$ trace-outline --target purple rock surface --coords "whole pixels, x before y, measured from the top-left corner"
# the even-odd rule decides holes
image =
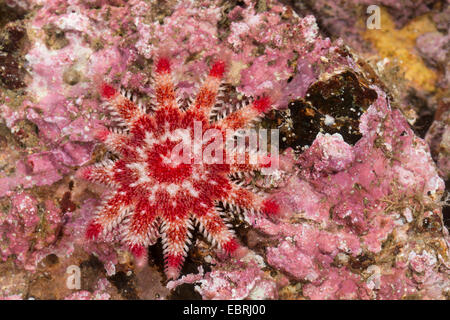
[[[42,272],[42,262],[54,255],[59,259],[55,268],[66,268],[70,264],[81,266],[94,256],[100,269],[90,284],[71,291],[65,287],[65,269],[54,289],[57,297],[69,299],[96,299],[137,298],[129,292],[147,292],[146,298],[170,297],[182,285],[192,286],[192,293],[208,299],[450,299],[450,237],[443,220],[444,178],[448,180],[449,165],[448,156],[449,136],[448,111],[424,140],[417,137],[379,79],[347,50],[343,40],[333,41],[321,35],[314,15],[298,16],[291,8],[276,1],[169,1],[159,5],[144,0],[37,0],[6,1],[6,9],[18,13],[19,22],[7,21],[9,35],[20,24],[26,31],[25,44],[11,49],[8,55],[26,70],[26,75],[18,74],[24,85],[13,86],[0,76],[0,266],[10,263],[30,274]],[[195,94],[195,87],[215,59],[226,60],[231,101],[268,94],[278,112],[286,115],[277,122],[267,116],[265,120],[277,127],[292,125],[307,130],[313,118],[316,131],[309,142],[283,148],[281,168],[264,183],[278,188],[270,188],[271,197],[280,204],[281,213],[275,217],[251,215],[237,233],[244,248],[233,258],[222,256],[203,239],[195,239],[191,259],[194,266],[179,279],[166,284],[155,255],[134,264],[126,249],[105,239],[89,242],[83,235],[104,190],[74,177],[78,167],[105,157],[106,151],[94,138],[94,128],[112,124],[98,93],[100,82],[105,81],[137,93],[145,99],[150,93],[153,62],[160,55],[170,56],[179,94],[185,97]],[[332,78],[350,72],[358,84],[374,94],[360,102],[355,90],[351,90],[348,109],[361,105],[361,112],[348,128],[357,141],[349,141],[339,126],[349,123],[348,116],[323,113],[322,104],[310,94],[315,83],[328,102],[327,85],[342,93],[348,82]],[[429,63],[443,65],[446,60],[442,50],[449,36],[434,32],[418,38],[420,52]],[[0,298],[27,298],[26,286],[8,286],[9,272],[0,277]],[[418,9],[409,1],[402,1],[400,24],[414,16],[428,11],[428,1],[420,1]],[[120,291],[116,281],[138,274],[127,294]],[[295,119],[293,101],[301,101],[308,118]],[[396,12],[400,3],[382,0],[384,5]]]

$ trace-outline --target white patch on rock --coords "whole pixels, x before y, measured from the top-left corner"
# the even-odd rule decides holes
[[[334,117],[333,117],[329,115],[325,115],[325,119],[324,121],[325,125],[330,126],[334,124],[335,122],[335,121]]]

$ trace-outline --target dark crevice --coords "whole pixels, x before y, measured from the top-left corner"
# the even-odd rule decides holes
[[[450,229],[450,203],[447,202],[447,204],[443,206],[442,212],[443,214],[443,222],[447,229]],[[450,195],[450,179],[449,179],[445,181],[446,193],[447,197],[449,197]]]
[[[262,122],[263,127],[280,129],[280,149],[284,150],[289,147],[300,153],[305,146],[310,146],[319,132],[333,134],[339,132],[347,143],[354,145],[361,137],[359,130],[359,120],[361,116],[378,96],[375,91],[367,87],[357,75],[350,71],[345,71],[326,80],[317,82],[311,85],[306,94],[305,99],[298,99],[290,102],[287,111],[273,110],[266,115]]]
[[[413,109],[417,112],[417,118],[416,122],[412,126],[414,131],[419,137],[424,138],[428,130],[433,122],[434,118],[435,111],[431,108],[429,106],[425,97],[420,96],[414,89],[408,93],[407,99],[408,103],[412,105]]]
[[[91,292],[95,291],[95,287],[97,283],[99,275],[103,276],[106,274],[103,263],[95,256],[91,255],[88,260],[83,261],[79,266],[81,273],[81,286],[82,290],[86,290]]]
[[[23,50],[25,42],[27,38],[25,29],[21,20],[25,17],[26,12],[17,7],[18,8],[12,8],[3,3],[0,2],[0,67],[0,86],[10,90],[14,90],[25,87],[24,79],[26,72],[23,63]]]
[[[136,291],[136,281],[134,273],[128,274],[122,271],[118,271],[115,275],[107,278],[117,289],[123,298],[130,300],[137,300],[139,299],[138,295]]]
[[[7,23],[17,20],[21,20],[24,19],[24,18],[27,13],[25,10],[17,6],[15,7],[11,7],[7,5],[4,1],[0,1],[0,29],[4,27]]]

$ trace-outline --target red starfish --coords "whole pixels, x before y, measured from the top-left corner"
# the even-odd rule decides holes
[[[181,110],[176,100],[175,89],[171,79],[171,67],[168,59],[162,58],[156,64],[155,90],[156,108],[150,115],[138,104],[130,100],[108,84],[103,84],[101,92],[102,96],[108,100],[115,114],[119,116],[129,130],[125,132],[111,131],[107,129],[98,130],[96,137],[105,144],[108,149],[118,154],[120,158],[114,162],[108,161],[80,169],[79,173],[82,178],[109,186],[112,191],[96,214],[87,231],[88,238],[95,238],[101,233],[107,233],[117,226],[122,228],[123,240],[137,257],[144,255],[146,246],[154,243],[158,238],[162,237],[165,259],[165,270],[168,278],[177,278],[184,261],[190,241],[193,223],[197,224],[208,240],[229,254],[235,251],[239,246],[234,234],[217,210],[216,205],[220,202],[255,212],[275,213],[278,209],[277,204],[236,184],[230,179],[230,175],[243,171],[259,169],[264,165],[236,164],[195,162],[195,155],[188,154],[188,163],[174,160],[171,151],[185,139],[187,132],[194,137],[194,127],[200,125],[202,137],[208,129],[217,129],[223,136],[227,129],[238,129],[249,125],[256,117],[270,108],[270,100],[265,97],[239,109],[221,120],[210,123],[210,114],[215,105],[225,68],[224,62],[218,61],[212,66],[209,75],[200,89],[194,102],[187,110]],[[205,151],[206,145],[202,144],[201,150]]]

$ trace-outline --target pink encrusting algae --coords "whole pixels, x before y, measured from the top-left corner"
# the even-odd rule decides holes
[[[349,41],[364,46],[354,30],[357,16],[347,21],[349,11],[329,5],[338,14],[328,18],[325,1],[315,1],[313,7],[323,25],[336,27],[331,34],[349,34],[345,42],[322,37],[314,16],[299,17],[291,8],[274,0],[246,1],[41,0],[8,1],[3,6],[15,21],[0,19],[0,61],[6,69],[0,72],[0,297],[13,299],[30,297],[80,299],[167,298],[181,287],[204,299],[448,299],[450,295],[449,234],[442,215],[444,183],[440,175],[448,180],[448,108],[443,102],[425,142],[415,134],[401,112],[403,103],[392,98],[388,88],[365,62],[346,46]],[[280,167],[266,176],[258,172],[267,166],[266,158],[254,166],[195,162],[195,155],[188,156],[189,163],[170,157],[172,149],[194,132],[196,122],[201,128],[202,154],[213,140],[206,131],[216,128],[223,138],[227,130],[244,128],[255,123],[257,127],[280,129]],[[418,51],[429,64],[445,65],[445,34],[430,33],[417,38]],[[82,288],[70,291],[65,285],[65,268],[72,264],[83,269]],[[407,0],[401,25],[420,12],[430,12],[423,6],[415,12]],[[117,279],[131,279],[124,290],[118,293]],[[346,112],[355,108],[354,117],[334,113],[339,105]],[[387,0],[382,2],[392,14],[398,4]],[[40,288],[50,273],[52,286]],[[17,32],[22,33],[21,41],[9,42]],[[292,135],[303,134],[295,144]],[[356,133],[353,142],[345,135]],[[247,173],[235,180],[241,170]],[[351,2],[367,4],[365,0]]]

